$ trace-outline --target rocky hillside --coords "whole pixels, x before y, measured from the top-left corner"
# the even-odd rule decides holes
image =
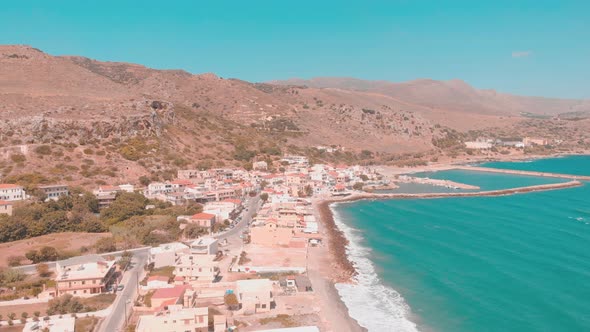
[[[100,183],[136,182],[141,178],[170,179],[180,167],[249,166],[254,157],[272,160],[284,153],[304,153],[318,161],[354,163],[388,163],[406,159],[434,158],[448,153],[447,149],[463,137],[489,132],[512,134],[524,128],[534,132],[554,130],[557,137],[578,130],[567,138],[575,144],[585,144],[582,129],[588,125],[584,119],[565,122],[566,129],[555,129],[555,120],[523,118],[517,111],[497,111],[492,107],[481,107],[468,112],[463,109],[433,107],[441,93],[411,92],[394,94],[383,90],[341,85],[334,88],[321,88],[296,85],[251,83],[235,79],[224,79],[211,74],[194,75],[180,70],[156,70],[133,64],[101,62],[81,57],[52,56],[27,46],[0,46],[0,173],[5,181],[36,182],[68,182],[90,187]],[[337,153],[325,153],[313,147],[321,146],[341,146]],[[465,94],[455,94],[456,104],[469,99]]]
[[[301,79],[293,79],[272,82],[273,84],[306,86],[316,88],[334,88],[383,94],[409,103],[421,105],[436,109],[468,113],[489,114],[520,115],[524,113],[530,113],[540,115],[558,115],[562,113],[577,112],[590,112],[590,100],[579,100],[516,96],[497,92],[493,90],[477,90],[461,80],[439,81],[423,79],[400,83],[396,83],[384,81],[369,81],[350,78],[326,77],[320,77],[307,80]]]

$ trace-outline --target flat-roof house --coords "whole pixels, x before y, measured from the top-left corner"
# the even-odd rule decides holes
[[[242,310],[245,312],[252,313],[268,312],[271,308],[271,306],[274,302],[274,297],[272,291],[272,282],[268,279],[253,279],[251,280],[238,280],[236,283],[236,294]]]
[[[0,214],[6,214],[10,216],[12,215],[13,206],[12,202],[0,200]]]
[[[181,254],[176,261],[174,273],[176,277],[181,277],[185,281],[211,282],[215,280],[219,274],[219,266],[218,262],[214,260],[215,256],[211,255],[195,254]]]
[[[183,243],[177,242],[170,243],[162,244],[157,247],[150,248],[150,253],[148,257],[148,264],[154,264],[154,268],[160,268],[166,266],[173,266],[180,253],[185,253],[189,251],[189,247]]]
[[[223,332],[227,331],[227,319],[225,315],[214,315],[214,327],[213,331],[216,332]]]
[[[147,315],[141,316],[140,315],[135,332],[184,332],[188,331],[193,332],[208,332],[208,307],[194,308],[183,308],[182,305],[169,305],[167,311],[153,315]]]
[[[0,200],[7,201],[18,201],[26,199],[26,194],[24,189],[22,186],[14,184],[0,184]]]
[[[42,331],[57,332],[75,332],[75,322],[76,318],[68,316],[65,316],[61,318],[55,318],[46,321],[42,320],[27,322],[24,327],[22,331],[25,332],[38,332]]]
[[[175,287],[173,286],[175,285],[167,283],[169,282],[169,278],[166,276],[150,276],[147,281],[147,283],[144,289],[151,289],[170,288]]]
[[[210,237],[203,237],[193,241],[190,245],[190,254],[217,255],[218,250],[218,240],[214,238]]]
[[[107,285],[114,281],[115,275],[115,260],[109,261],[98,255],[93,254],[82,256],[74,257],[56,262],[56,292],[58,296],[65,294],[69,294],[83,297],[96,295],[106,292]]]
[[[46,195],[46,199],[49,200],[57,200],[62,196],[68,196],[69,194],[68,186],[59,184],[57,185],[47,185],[39,186],[38,188]]]

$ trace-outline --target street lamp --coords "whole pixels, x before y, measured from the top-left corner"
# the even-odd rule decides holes
[[[128,322],[127,309],[127,305],[131,303],[131,300],[129,299],[127,299],[124,304],[125,323],[125,327],[127,326]]]

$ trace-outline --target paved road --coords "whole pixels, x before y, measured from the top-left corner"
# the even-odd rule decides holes
[[[257,197],[250,198],[246,204],[247,211],[242,212],[241,216],[242,218],[240,222],[235,225],[235,227],[225,232],[213,236],[219,240],[232,237],[241,234],[243,230],[245,230],[252,219],[252,216],[257,212],[260,207],[261,200],[260,200],[259,196],[255,196]]]
[[[33,265],[25,265],[17,267],[14,269],[18,269],[27,274],[31,274],[36,272],[36,264],[31,264]],[[133,253],[136,254],[143,252],[147,253],[149,251],[150,247],[143,247],[141,248],[130,249],[126,251],[128,251]],[[113,252],[100,254],[100,256],[106,257],[107,256],[112,256],[116,258],[120,257],[124,251],[115,251],[117,252]],[[50,270],[55,270],[55,268],[56,262],[45,262],[48,266]]]
[[[125,314],[130,315],[133,305],[133,303],[137,295],[138,283],[143,277],[143,268],[147,261],[149,252],[149,249],[140,250],[135,252],[132,261],[132,268],[125,273],[121,282],[124,286],[123,290],[117,293],[117,296],[111,307],[111,312],[100,325],[96,331],[99,332],[108,332],[123,331],[125,322]]]

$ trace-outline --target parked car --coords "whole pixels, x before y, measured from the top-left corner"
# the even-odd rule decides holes
[[[122,291],[124,289],[124,285],[123,284],[119,284],[117,287],[117,291]]]

